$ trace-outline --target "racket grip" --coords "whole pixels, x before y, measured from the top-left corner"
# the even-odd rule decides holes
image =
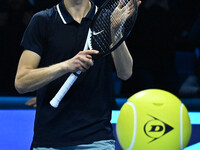
[[[65,95],[69,90],[74,83],[78,77],[78,76],[81,72],[82,71],[78,71],[77,73],[76,71],[76,75],[73,73],[71,73],[71,74],[67,79],[60,89],[54,97],[50,102],[50,105],[55,108],[57,108],[60,102]]]

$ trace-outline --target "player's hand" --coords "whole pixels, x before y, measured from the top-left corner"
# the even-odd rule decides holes
[[[132,16],[135,10],[134,4],[133,0],[127,1],[129,0],[120,0],[119,4],[118,5],[112,13],[111,16],[110,20],[111,22],[111,34],[112,40],[113,42],[117,42],[116,39],[120,39],[117,37],[120,36],[121,32],[121,28],[124,24],[126,20]],[[139,6],[141,4],[141,0],[137,0],[137,5]]]
[[[69,72],[75,72],[80,71],[84,72],[90,68],[90,67],[94,65],[92,58],[91,54],[92,55],[97,54],[100,52],[96,50],[87,50],[85,51],[81,51],[76,55],[72,58],[64,62],[65,64],[65,69]]]
[[[128,1],[126,0],[120,0],[119,4],[118,5],[114,11],[113,11],[111,15],[111,25],[113,29],[116,28],[118,28],[123,21],[125,21],[133,14],[135,10],[134,8],[134,4],[133,0]],[[137,0],[137,5],[139,6],[141,4],[141,0]],[[112,20],[114,17],[115,19],[116,20]]]
[[[111,16],[111,25],[112,29],[117,29],[120,25],[122,23],[130,16],[131,16],[134,10],[133,7],[134,9],[134,3],[133,5],[132,1],[130,1],[127,3],[126,4],[127,0],[123,1],[124,0],[121,0],[118,5],[112,13]]]
[[[37,104],[36,103],[36,97],[33,97],[29,99],[25,104],[27,106],[31,106],[35,108],[36,108]]]

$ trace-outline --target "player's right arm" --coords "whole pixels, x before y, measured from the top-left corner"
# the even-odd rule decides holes
[[[93,64],[92,58],[90,54],[96,54],[99,52],[95,50],[81,51],[76,55],[72,58],[68,60],[49,66],[42,68],[38,68],[41,58],[38,54],[34,52],[29,50],[25,50],[22,54],[19,63],[15,79],[15,86],[18,92],[22,94],[23,93],[31,92],[36,90],[67,73],[71,72],[75,72],[80,70],[84,72],[85,71],[90,68]]]

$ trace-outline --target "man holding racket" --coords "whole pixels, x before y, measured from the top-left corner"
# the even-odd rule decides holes
[[[115,149],[114,137],[113,136],[112,126],[110,122],[111,116],[112,86],[112,77],[113,61],[118,77],[125,80],[131,76],[133,63],[132,58],[124,42],[110,55],[94,63],[91,57],[99,53],[97,50],[90,50],[82,51],[84,47],[89,27],[97,9],[93,3],[88,0],[63,0],[62,2],[50,9],[38,13],[34,15],[25,32],[21,44],[25,48],[20,59],[15,80],[15,86],[19,93],[25,93],[33,91],[37,91],[37,104],[34,128],[34,135],[32,145],[34,150],[45,150],[49,149],[53,150],[84,149]],[[53,108],[49,103],[59,89],[70,74],[71,72],[84,71],[63,99],[58,108]],[[127,13],[134,12],[131,4]],[[121,4],[119,4],[118,10],[123,9]],[[137,1],[138,5],[142,2]],[[95,34],[101,34],[100,31]]]

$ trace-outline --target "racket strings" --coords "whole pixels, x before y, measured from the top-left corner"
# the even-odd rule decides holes
[[[122,0],[118,1],[114,0],[110,0],[109,4],[107,4],[107,7],[103,8],[103,9],[98,17],[96,22],[94,31],[99,30],[99,32],[103,31],[102,33],[95,36],[93,36],[93,39],[97,45],[99,51],[103,52],[103,53],[108,50],[109,50],[115,46],[115,44],[119,42],[128,31],[125,30],[129,28],[132,26],[132,18],[136,17],[136,14],[134,13],[127,20],[127,16],[126,18],[123,18],[124,14],[116,15],[112,15],[112,14],[117,7],[118,7],[119,3],[123,3],[123,6],[121,7],[124,7],[129,4],[127,3],[130,1],[126,0]],[[120,24],[118,26],[117,30],[112,27],[113,23],[114,25],[116,24]],[[120,21],[117,20],[121,20],[120,23],[121,24],[117,23]],[[134,10],[136,9],[134,8],[133,8]],[[127,13],[126,10],[125,13]]]
[[[98,35],[99,36],[95,36],[94,39],[94,40],[98,46],[100,51],[105,52],[107,48],[108,49],[110,45],[110,42],[107,41],[109,41],[108,38],[110,35],[110,33],[108,29],[110,29],[107,27],[111,25],[110,24],[108,20],[109,20],[109,19],[108,15],[109,17],[111,13],[110,8],[106,8],[108,7],[105,8],[102,10],[100,15],[98,16],[97,21],[95,27],[95,29],[93,30],[103,29],[103,33]],[[111,6],[113,5],[108,4]],[[113,8],[112,6],[111,8]]]
[[[104,33],[99,35],[98,37],[97,35],[95,39],[94,37],[94,39],[98,46],[101,50],[101,51],[105,52],[106,50],[106,49],[110,48],[110,42],[108,42],[108,37],[110,36],[110,32],[108,30],[104,30]],[[100,28],[106,29],[106,26],[110,26],[110,23],[108,21],[108,17],[102,16],[98,16],[102,18],[98,19],[101,20],[102,23],[97,23],[96,26],[97,30],[98,28],[102,29]],[[112,5],[112,8],[116,7]],[[106,8],[105,10],[108,12],[108,11]],[[114,5],[117,5],[117,1],[116,4]],[[103,40],[104,42],[101,41]]]
[[[107,25],[108,27],[109,25],[108,21],[104,20],[106,19],[101,19],[101,22],[104,22],[102,23],[97,23],[95,27],[96,27],[97,31],[99,29],[105,29],[101,31],[104,32],[96,36],[93,37],[95,38],[93,38],[97,45],[98,45],[99,49],[99,51],[105,52],[106,49],[110,47],[108,46],[111,45],[107,42],[109,34],[109,31],[105,30]]]
[[[108,17],[106,19],[105,16],[99,16],[102,23],[97,23],[96,26],[97,24],[97,28],[105,28],[104,26],[110,26],[109,22],[107,21]],[[103,14],[105,11],[108,12],[112,12],[110,11],[115,9],[114,8],[118,7],[119,3],[119,1],[114,1],[114,3],[108,4],[109,8],[105,8],[103,12],[102,10]],[[95,40],[98,44],[101,49],[104,50],[106,48],[110,47],[110,43],[106,42],[101,42],[103,43],[99,44],[98,40],[95,39]],[[96,37],[99,39],[103,38],[104,40],[104,41],[110,36],[110,32],[107,30],[103,32],[105,33],[103,34],[102,34],[99,36]],[[119,30],[117,30],[115,38],[116,36],[117,38],[120,34],[122,30],[123,26],[125,23],[126,19],[123,19],[122,23],[121,24],[119,28]],[[116,20],[111,14],[112,20],[112,21],[116,22]],[[123,0],[123,3],[125,3],[125,5],[128,3]],[[102,44],[104,45],[103,49],[101,45]],[[105,25],[102,27],[99,25],[101,25]],[[120,18],[121,19],[122,21],[122,18]],[[104,44],[105,43],[107,44]]]
[[[117,43],[121,38],[118,37],[123,33],[124,34],[126,34],[122,32],[126,32],[125,30],[126,28],[130,28],[131,21],[129,21],[131,20],[127,18],[123,18],[124,16],[124,14],[122,14],[120,18],[120,20],[122,20],[118,28],[118,29],[115,34],[114,38],[114,42]],[[123,7],[125,7],[129,2],[128,0],[123,0]],[[117,17],[113,17],[111,16],[114,23],[117,23],[116,18],[118,19],[118,15]],[[131,17],[130,18],[136,17],[136,13],[133,13]],[[134,9],[133,11],[135,11],[135,8],[134,6],[133,10]],[[129,9],[129,5],[128,8],[126,9]],[[135,4],[133,5],[135,6]]]
[[[104,30],[103,29],[103,33],[98,35],[98,36],[95,37],[97,38],[94,38],[95,41],[103,53],[107,48],[108,48],[110,44],[109,43],[107,40],[108,40],[109,32],[110,31]],[[105,26],[108,26],[109,25],[107,21],[104,21],[103,24],[99,24],[97,24],[97,28],[103,28],[105,29]],[[102,25],[104,26],[102,27],[101,25]]]

